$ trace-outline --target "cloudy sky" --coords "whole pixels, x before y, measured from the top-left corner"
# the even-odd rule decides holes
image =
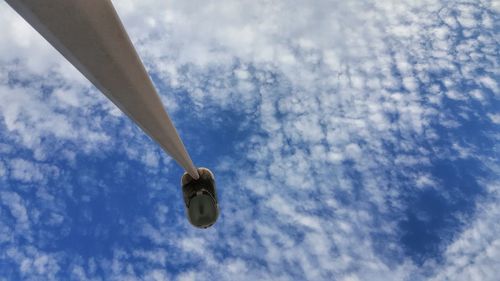
[[[500,273],[500,152],[500,2],[484,0],[464,1],[417,0],[314,0],[207,0],[203,1],[113,0],[116,7],[195,163],[212,169],[217,178],[221,215],[216,225],[208,230],[193,229],[185,218],[179,183],[182,170],[2,0],[0,7],[0,280],[463,280],[497,280]]]

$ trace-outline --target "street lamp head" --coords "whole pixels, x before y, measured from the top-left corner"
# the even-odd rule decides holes
[[[181,181],[182,185],[184,204],[185,202],[186,212],[189,222],[194,226],[200,228],[208,228],[216,222],[219,214],[219,210],[216,193],[215,180],[212,172],[205,168],[198,168],[199,179],[195,180],[187,173],[184,174]]]

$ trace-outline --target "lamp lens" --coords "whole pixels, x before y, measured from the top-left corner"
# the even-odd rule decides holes
[[[189,213],[190,220],[192,224],[198,227],[207,227],[211,225],[216,222],[217,216],[217,209],[215,205],[214,201],[209,195],[203,194],[199,194],[201,195],[197,195],[190,200],[188,213]]]

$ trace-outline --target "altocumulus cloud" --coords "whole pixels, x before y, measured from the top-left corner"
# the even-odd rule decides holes
[[[211,167],[218,178],[222,215],[216,227],[202,232],[190,227],[183,216],[178,184],[179,169],[166,156],[3,2],[1,6],[0,87],[0,276],[7,280],[257,280],[493,280],[499,275],[500,241],[498,234],[500,171],[498,165],[499,115],[499,4],[495,1],[165,1],[113,1],[196,162]]]

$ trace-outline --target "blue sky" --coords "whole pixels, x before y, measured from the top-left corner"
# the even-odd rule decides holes
[[[499,5],[498,1],[366,1],[264,1],[152,1],[113,1],[196,165],[209,167],[217,177],[221,215],[216,225],[204,231],[191,227],[185,217],[179,183],[182,170],[5,3],[0,2],[0,245],[0,280],[488,280],[495,280],[500,274],[500,174],[498,144],[500,138]]]

